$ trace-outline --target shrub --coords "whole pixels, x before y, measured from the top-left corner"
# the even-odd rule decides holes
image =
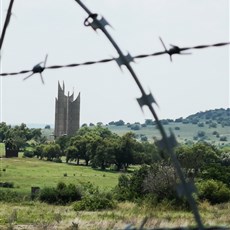
[[[15,191],[14,191],[7,189],[0,189],[0,201],[9,202],[14,202],[21,201],[22,199],[22,195]]]
[[[219,164],[213,163],[205,166],[203,172],[199,174],[200,177],[205,180],[213,179],[222,182],[230,187],[230,179],[229,181],[230,175],[230,167],[228,166],[221,165]]]
[[[118,180],[118,184],[115,189],[114,191],[115,195],[115,198],[120,201],[128,200],[132,201],[143,196],[145,193],[143,187],[143,182],[148,173],[149,167],[148,167],[145,165],[143,165],[139,170],[135,171],[134,172],[130,177],[125,175],[121,175]]]
[[[138,124],[132,124],[131,126],[131,130],[140,130],[141,128],[142,127]]]
[[[228,152],[224,153],[226,152],[222,153],[220,157],[222,167],[223,166],[230,166],[230,152]]]
[[[58,163],[62,163],[62,162],[61,158],[55,158],[54,157],[53,162]]]
[[[44,202],[51,204],[60,204],[64,205],[77,200],[80,200],[82,195],[81,196],[81,192],[79,188],[72,184],[69,184],[68,187],[65,183],[61,182],[59,182],[56,188],[52,188],[48,187],[43,188],[40,192],[39,199]]]
[[[220,141],[227,141],[227,137],[225,136],[221,136],[220,139]]]
[[[203,122],[199,122],[198,125],[198,127],[204,127],[204,123]]]
[[[198,183],[197,184],[198,192],[198,196],[200,200],[208,200],[211,204],[215,204],[219,203],[228,202],[230,199],[230,190],[223,182],[211,179],[210,180],[202,181]]]
[[[83,193],[84,193],[81,200],[74,203],[73,207],[75,211],[93,211],[107,209],[111,209],[115,207],[115,203],[111,193],[105,192],[100,192],[99,189],[89,182],[87,183],[82,184]]]
[[[113,201],[112,196],[108,193],[102,193],[98,191],[99,192],[97,192],[93,194],[88,194],[84,196],[82,200],[75,202],[73,207],[75,211],[93,211],[107,209],[111,209],[115,207],[115,202]]]
[[[15,185],[11,182],[0,182],[0,187],[7,188],[13,188],[14,186]]]
[[[206,133],[203,131],[198,131],[197,135],[199,138],[204,137]]]
[[[23,155],[23,157],[32,158],[35,156],[33,151],[29,150],[26,150]]]
[[[157,163],[159,164],[153,164],[149,170],[148,173],[143,182],[143,186],[144,190],[148,193],[154,194],[158,199],[158,200],[169,199],[173,199],[177,197],[175,188],[178,181],[179,180],[175,170],[172,166],[163,163],[161,164]]]

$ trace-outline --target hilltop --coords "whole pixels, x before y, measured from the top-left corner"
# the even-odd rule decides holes
[[[160,121],[164,126],[167,131],[172,130],[176,136],[178,141],[184,143],[189,143],[198,141],[202,140],[218,145],[228,145],[230,141],[230,108],[224,109],[220,109],[208,110],[203,112],[199,112],[195,114],[190,115],[185,118],[181,117],[174,120],[172,119],[164,119]],[[155,121],[147,119],[143,125],[138,122],[132,124],[128,123],[126,125],[122,120],[115,122],[110,122],[107,126],[110,130],[121,135],[129,131],[136,133],[137,138],[141,140],[146,140],[153,141],[154,138],[160,138],[160,134],[156,126]]]
[[[167,131],[172,130],[176,136],[177,140],[182,143],[189,143],[198,141],[202,140],[218,145],[229,145],[230,141],[230,108],[225,109],[221,108],[220,109],[216,109],[198,112],[194,114],[188,116],[184,118],[180,117],[176,119],[165,119],[161,120],[162,123]],[[131,131],[136,134],[136,138],[142,141],[148,140],[148,141],[152,142],[154,138],[160,138],[160,134],[155,124],[155,121],[151,119],[146,119],[144,124],[137,122],[131,123],[127,122],[127,123],[122,120],[116,121],[112,121],[107,124],[103,124],[101,121],[96,124],[91,123],[89,124],[84,124],[81,126],[86,126],[93,127],[96,125],[100,125],[106,127],[113,132],[122,135],[126,133]],[[45,125],[40,125],[40,128],[43,128],[43,135],[47,136],[49,140],[53,132],[53,126],[49,129],[44,129]],[[30,124],[28,127],[32,127]]]

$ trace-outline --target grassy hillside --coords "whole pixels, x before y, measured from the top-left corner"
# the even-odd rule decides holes
[[[217,109],[213,110],[209,110],[204,112],[199,112],[195,114],[189,116],[185,118],[179,118],[174,120],[168,119],[160,120],[167,132],[171,130],[173,131],[176,137],[178,142],[182,143],[195,142],[201,140],[220,146],[229,145],[230,141],[230,109]],[[139,123],[131,124],[126,124],[119,127],[115,121],[113,125],[107,126],[111,131],[121,135],[129,131],[134,132],[139,140],[141,137],[146,136],[151,143],[154,137],[161,138],[160,134],[156,126],[154,121],[146,121],[145,124],[137,124]]]
[[[218,123],[216,128],[210,128],[208,124],[204,124],[204,126],[199,128],[198,124],[185,124],[181,122],[170,122],[166,125],[164,125],[164,127],[169,134],[170,129],[172,130],[176,137],[178,142],[183,143],[185,143],[189,141],[195,141],[199,140],[200,138],[196,140],[195,139],[200,131],[204,131],[205,132],[205,136],[203,140],[204,140],[213,144],[223,146],[221,145],[226,145],[230,143],[230,127],[227,126],[223,127],[219,124]],[[146,127],[142,127],[141,126],[139,130],[133,130],[127,127],[127,125],[121,126],[116,126],[112,125],[114,126],[107,126],[111,131],[120,135],[122,135],[126,133],[127,132],[133,132],[137,134],[137,138],[140,139],[143,135],[147,136],[148,140],[148,141],[152,142],[154,137],[159,138],[160,138],[160,134],[158,129],[157,129],[155,125],[151,125]],[[227,141],[220,141],[221,136],[225,136],[227,137]],[[215,130],[219,135],[219,137],[216,135],[214,135]]]

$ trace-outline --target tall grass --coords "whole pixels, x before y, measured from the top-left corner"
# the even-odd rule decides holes
[[[183,227],[194,226],[195,222],[191,213],[183,211],[167,210],[163,207],[152,207],[142,206],[129,202],[119,203],[116,209],[98,212],[84,212],[86,211],[74,212],[72,206],[57,206],[36,202],[23,202],[20,204],[10,204],[0,203],[0,229],[7,229],[8,226],[17,227],[16,229],[60,229],[62,230],[73,229],[73,222],[80,230],[87,229],[101,229],[122,229],[129,224],[139,227],[143,220],[147,217],[144,227],[146,228],[169,227]],[[206,202],[200,203],[200,212],[205,226],[219,226],[230,227],[230,218],[229,213],[230,207],[230,203],[212,206]]]

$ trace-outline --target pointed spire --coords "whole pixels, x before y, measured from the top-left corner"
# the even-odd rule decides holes
[[[63,93],[65,93],[65,85],[63,80]]]

